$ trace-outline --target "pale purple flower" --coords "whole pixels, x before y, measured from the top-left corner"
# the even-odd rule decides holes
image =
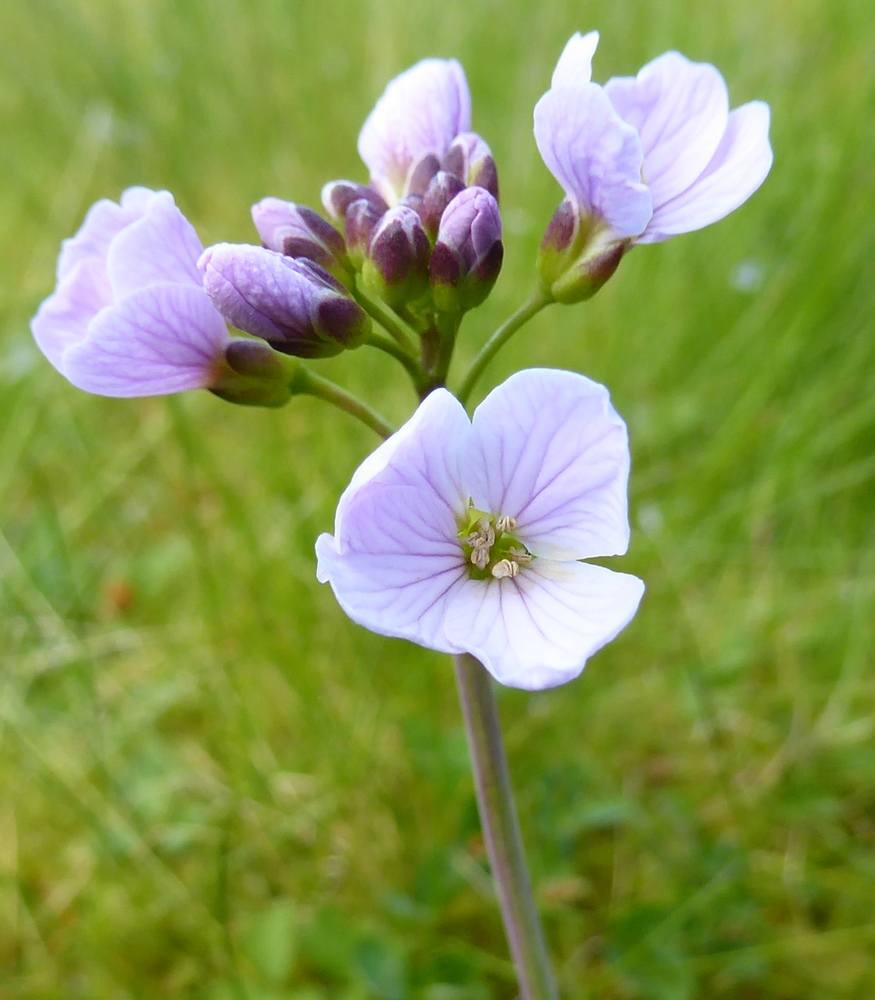
[[[428,157],[443,159],[457,135],[470,131],[470,95],[463,69],[457,61],[431,58],[420,61],[391,81],[367,118],[359,135],[358,150],[371,175],[371,182],[390,205],[398,202],[407,192],[407,184],[420,161]]]
[[[106,396],[127,397],[165,394],[213,385],[225,368],[222,356],[229,337],[225,323],[204,292],[196,263],[203,249],[195,231],[176,206],[170,192],[136,187],[125,190],[119,204],[105,199],[93,205],[77,235],[63,242],[57,269],[57,289],[42,304],[31,325],[36,342],[53,366],[78,388]]]
[[[291,257],[310,259],[338,277],[345,275],[348,270],[344,237],[331,224],[310,208],[273,197],[266,197],[251,207],[252,219],[265,248]]]
[[[401,637],[440,652],[474,654],[501,683],[527,689],[549,688],[578,676],[588,657],[617,635],[634,616],[644,589],[639,579],[578,560],[625,553],[628,545],[627,490],[629,455],[625,424],[611,406],[606,388],[576,373],[544,369],[519,372],[492,392],[469,419],[459,401],[442,388],[426,398],[411,419],[359,466],[338,505],[334,535],[324,534],[317,540],[318,579],[330,583],[341,606],[354,621],[382,635]]]
[[[535,138],[543,159],[580,213],[606,225],[617,238],[648,244],[704,227],[724,217],[745,202],[765,180],[773,160],[769,139],[769,107],[756,100],[730,111],[726,85],[719,71],[709,64],[694,63],[677,52],[668,52],[644,66],[636,77],[612,78],[603,88],[590,82],[592,57],[599,38],[595,31],[585,36],[575,35],[566,46],[554,72],[551,87],[535,108]]]

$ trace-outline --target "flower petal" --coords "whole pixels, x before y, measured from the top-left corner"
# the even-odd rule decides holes
[[[457,519],[463,512],[467,498],[461,468],[471,425],[461,405],[446,390],[438,389],[423,402],[411,419],[361,464],[341,498],[337,510],[334,536],[323,534],[317,542],[318,580],[330,583],[341,606],[351,619],[380,634],[406,638],[432,649],[454,651],[443,635],[443,622],[449,596],[467,576],[462,550],[457,537]]]
[[[107,259],[107,268],[114,295],[117,300],[147,286],[163,282],[201,284],[201,278],[196,265],[203,248],[195,230],[175,204],[173,197],[169,192],[163,190],[150,199],[141,218],[131,224],[112,240]]]
[[[468,579],[450,592],[445,634],[449,645],[456,646],[477,657],[499,683],[528,690],[547,689],[571,680],[580,674],[588,658],[617,635],[633,619],[645,587],[638,577],[579,562],[559,563],[536,559],[514,579],[479,581]]]
[[[380,193],[392,203],[402,197],[409,170],[428,153],[442,159],[456,135],[470,130],[470,96],[464,72],[458,61],[431,58],[420,61],[391,81],[366,120],[358,138],[358,151]]]
[[[568,41],[558,61],[553,74],[551,83],[552,87],[557,87],[582,83],[590,83],[592,75],[592,60],[599,42],[599,31],[592,31],[583,36],[578,31]]]
[[[728,94],[723,78],[717,69],[709,64],[692,62],[677,52],[667,52],[644,66],[635,78],[612,78],[605,86],[605,91],[619,115],[639,132],[644,156],[643,177],[652,194],[654,211],[688,187],[705,169],[715,152],[726,129],[729,110]]]
[[[727,129],[712,159],[704,171],[690,187],[657,210],[639,242],[644,243],[659,242],[677,234],[694,231],[721,219],[743,204],[761,185],[771,169],[773,155],[769,140],[770,109],[763,101],[752,101],[732,111],[729,116]]]
[[[80,389],[107,396],[128,397],[166,394],[210,385],[229,337],[223,320],[201,288],[185,284],[157,284],[134,293],[115,305],[107,307],[94,318],[84,340],[68,348],[61,359],[61,369],[68,379]]]
[[[652,214],[652,202],[649,190],[641,183],[642,151],[637,131],[619,117],[602,88],[593,83],[554,87],[539,100],[534,112],[534,129],[537,146],[545,163],[571,200],[586,214],[593,214],[603,219],[618,237],[638,236],[644,230]]]
[[[86,336],[89,324],[94,316],[112,301],[102,262],[94,257],[87,256],[75,263],[62,280],[54,293],[43,302],[31,325],[31,330],[39,348],[54,367],[63,372],[62,358],[66,349]]]
[[[488,395],[473,414],[472,462],[483,471],[484,496],[474,495],[475,506],[518,519],[517,535],[536,555],[549,558],[574,559],[621,554],[628,548],[627,484],[629,471],[629,455],[626,426],[612,406],[606,388],[579,374],[549,369],[530,369],[517,373]]]

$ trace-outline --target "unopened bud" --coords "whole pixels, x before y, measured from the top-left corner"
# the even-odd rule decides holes
[[[435,174],[424,195],[420,212],[425,229],[431,238],[435,238],[444,212],[452,200],[465,188],[465,183],[454,174],[443,170]]]
[[[268,196],[256,204],[251,209],[253,221],[266,248],[292,257],[310,259],[338,277],[346,276],[349,269],[343,236],[328,222],[312,209]]]
[[[479,305],[489,294],[499,273],[503,257],[500,214],[496,200],[489,192],[480,188],[467,188],[454,198],[443,214],[430,264],[430,280],[434,302],[438,309],[445,312],[465,311]]]
[[[489,145],[477,133],[470,132],[457,135],[443,159],[443,169],[455,175],[467,186],[476,186],[484,188],[498,200],[499,194],[497,169]]]
[[[279,355],[263,341],[245,338],[234,338],[226,346],[223,357],[224,364],[218,378],[210,387],[210,391],[227,401],[242,405],[277,407],[286,403],[292,393],[290,387],[299,364],[295,359]]]
[[[542,239],[537,262],[540,281],[544,292],[554,301],[570,305],[591,298],[613,274],[630,244],[629,240],[618,240],[611,230],[591,217],[583,216],[570,201],[565,200],[560,205],[552,218]]]
[[[411,207],[400,205],[386,213],[373,233],[367,256],[362,268],[362,280],[374,294],[392,304],[413,299],[424,292],[427,286],[428,264],[430,244],[418,214]]]
[[[204,252],[198,264],[204,276],[204,287],[216,307],[228,321],[240,329],[268,341],[276,350],[293,356],[314,358],[330,356],[359,345],[369,329],[369,320],[363,311],[348,295],[344,287],[325,270],[308,260],[291,258],[260,247],[220,243]]]
[[[354,201],[363,200],[367,202],[381,215],[388,210],[388,206],[382,196],[369,186],[345,180],[328,182],[322,189],[321,196],[323,204],[326,210],[334,219],[341,221],[345,219],[348,208]]]
[[[351,266],[356,269],[360,269],[365,259],[373,235],[385,213],[376,208],[366,199],[359,199],[349,204],[345,214],[345,226],[347,253]]]
[[[406,195],[424,195],[432,179],[440,169],[440,162],[434,154],[428,153],[413,167],[406,185]]]

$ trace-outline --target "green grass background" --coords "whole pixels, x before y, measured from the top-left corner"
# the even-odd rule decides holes
[[[94,200],[136,182],[171,189],[205,241],[253,240],[248,205],[267,193],[315,204],[324,179],[364,175],[354,149],[359,125],[388,78],[423,55],[458,55],[470,76],[475,126],[493,146],[501,172],[507,256],[494,296],[465,322],[455,377],[493,326],[528,294],[535,246],[560,194],[533,147],[530,116],[564,42],[574,29],[602,29],[597,78],[630,71],[672,46],[723,68],[735,103],[761,96],[772,104],[775,169],[762,190],[737,214],[708,230],[633,252],[592,304],[547,310],[492,364],[481,391],[526,364],[572,367],[607,383],[631,430],[632,551],[615,565],[645,577],[649,590],[635,623],[573,684],[547,694],[500,693],[523,828],[564,998],[869,998],[875,995],[875,691],[871,668],[875,595],[875,131],[875,23],[865,0],[802,0],[413,3],[244,0],[6,0],[0,16],[0,998],[254,1000],[509,1000],[516,995],[484,856],[449,660],[355,628],[314,578],[313,544],[354,468],[375,442],[363,426],[309,399],[276,412],[236,409],[204,393],[171,400],[110,401],[77,393],[36,352],[27,321],[52,285],[56,249]],[[362,350],[322,366],[401,422],[414,400],[390,359]]]

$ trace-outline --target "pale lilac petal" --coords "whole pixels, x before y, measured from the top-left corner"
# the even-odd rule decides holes
[[[148,285],[165,282],[176,282],[200,285],[201,279],[196,265],[203,248],[195,230],[176,206],[170,192],[162,191],[149,201],[141,218],[129,225],[111,241],[107,259],[107,270],[115,298],[119,299]]]
[[[689,188],[658,208],[639,243],[655,243],[678,234],[693,231],[716,222],[743,204],[762,184],[769,172],[773,159],[769,138],[770,113],[768,104],[754,100],[732,111],[729,116],[727,129],[710,163]]]
[[[468,579],[450,592],[445,627],[447,646],[457,646],[474,655],[501,684],[531,690],[549,688],[571,680],[580,674],[588,658],[615,637],[632,620],[645,589],[639,578],[584,563],[534,560],[514,579],[479,581]]]
[[[713,65],[692,62],[678,52],[668,52],[644,66],[635,78],[614,78],[605,85],[605,90],[619,115],[639,132],[644,155],[643,178],[652,193],[654,211],[685,189],[702,173],[714,154],[726,129],[729,110],[728,92],[722,76]]]
[[[629,470],[629,451],[625,424],[613,408],[606,388],[574,372],[545,369],[531,369],[518,372],[489,394],[473,414],[472,464],[482,470],[485,495],[474,495],[476,507],[518,519],[517,534],[532,552],[541,557],[575,559],[621,554],[628,548],[627,486]]]
[[[558,61],[553,74],[551,83],[553,87],[591,82],[592,72],[592,60],[599,42],[599,31],[592,31],[584,35],[578,32],[569,39]]]
[[[651,193],[641,181],[642,151],[637,131],[619,117],[602,88],[594,84],[554,87],[544,95],[535,107],[534,118],[535,139],[544,162],[570,198],[583,213],[602,218],[618,237],[638,236],[644,230],[652,214]]]
[[[380,634],[405,638],[434,649],[454,652],[443,637],[443,622],[449,598],[467,576],[458,536],[458,518],[463,514],[467,498],[462,479],[461,465],[471,427],[463,407],[444,389],[433,392],[404,426],[364,461],[339,501],[334,536],[323,534],[317,542],[318,580],[330,583],[341,606],[353,620]]]
[[[120,205],[108,199],[101,199],[90,207],[80,228],[74,236],[63,241],[57,265],[57,278],[58,284],[71,272],[76,265],[87,259],[96,259],[105,260],[112,239],[141,214],[137,209],[128,205]]]
[[[43,302],[37,314],[31,322],[31,330],[39,348],[55,368],[62,371],[61,359],[67,348],[85,337],[90,323],[95,314],[111,303],[111,295],[102,264],[97,258],[85,257],[70,269],[55,292]]]
[[[157,284],[136,292],[99,313],[92,322],[85,338],[67,349],[61,360],[61,370],[72,383],[83,390],[107,396],[128,397],[166,394],[210,385],[229,337],[224,322],[202,289],[193,285]]]
[[[470,130],[470,96],[463,69],[456,60],[424,59],[391,81],[366,120],[359,136],[358,150],[381,194],[393,203],[401,197],[410,169],[428,153],[443,158],[456,135]]]

